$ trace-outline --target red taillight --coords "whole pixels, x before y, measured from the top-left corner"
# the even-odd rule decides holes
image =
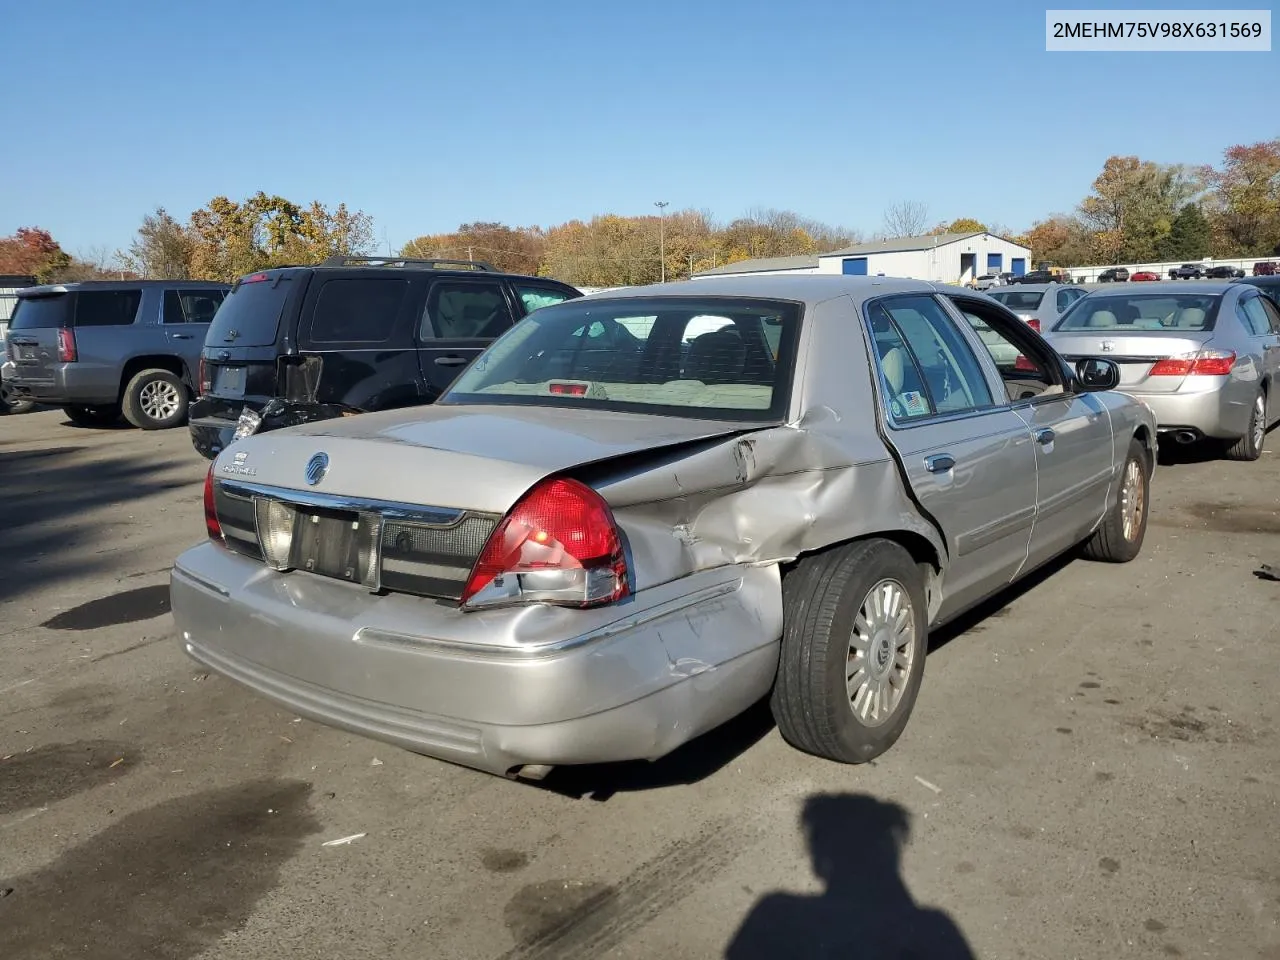
[[[1035,373],[1039,371],[1038,366],[1031,360],[1024,355],[1018,355],[1013,366],[1015,370],[1023,372]]]
[[[217,515],[214,482],[214,465],[211,464],[205,480],[203,500],[206,529],[209,538],[219,542],[223,542],[223,535]]]
[[[58,360],[62,363],[76,362],[78,358],[77,346],[74,331],[68,328],[59,328],[58,333]]]
[[[212,389],[212,382],[207,363],[205,357],[201,356],[199,361],[198,370],[198,391],[200,396],[204,396],[210,393]]]
[[[1029,327],[1038,333],[1041,332],[1041,321],[1037,318],[1029,318],[1026,322]]]
[[[258,273],[242,278],[239,282],[241,285],[251,283],[264,282],[270,280],[270,275],[266,273]]]
[[[1235,363],[1236,357],[1235,352],[1207,350],[1163,359],[1154,364],[1147,376],[1176,376],[1201,375],[1218,376],[1229,375]]]
[[[569,383],[553,382],[549,384],[549,392],[554,395],[585,396],[588,391],[588,385],[580,383]]]
[[[619,531],[606,501],[595,491],[574,479],[559,478],[541,482],[518,501],[489,538],[474,567],[460,600],[464,606],[473,607],[516,602],[546,602],[585,608],[615,601],[628,594],[628,571]]]

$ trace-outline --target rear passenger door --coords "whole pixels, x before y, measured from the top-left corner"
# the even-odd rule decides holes
[[[447,277],[432,279],[416,332],[417,360],[428,400],[433,401],[445,391],[468,364],[494,340],[513,326],[517,313],[506,282],[498,278]]]
[[[1280,399],[1274,391],[1280,379],[1280,310],[1262,294],[1242,297],[1237,308],[1246,330],[1251,331],[1254,348],[1262,359],[1262,376],[1269,378],[1271,389],[1268,394],[1268,424],[1280,415]]]
[[[390,409],[421,403],[423,398],[413,338],[416,292],[422,286],[421,277],[318,271],[307,289],[298,336],[299,354],[320,359],[314,399],[321,404],[335,404],[362,411]]]
[[[1027,559],[1036,502],[1036,460],[1027,424],[996,395],[971,340],[934,295],[889,296],[868,304],[866,311],[874,346],[888,441],[896,452],[916,499],[942,528],[950,558],[939,617],[946,618],[977,602],[1011,581]]]
[[[956,295],[949,298],[989,352],[989,361],[1006,393],[1003,402],[1024,420],[1032,435],[1037,466],[1036,514],[1028,561],[1033,567],[1081,542],[1103,516],[1118,463],[1116,457],[1125,457],[1128,447],[1117,452],[1109,414],[1102,400],[1093,394],[1072,392],[1068,373],[1055,351],[1022,324],[989,302]]]

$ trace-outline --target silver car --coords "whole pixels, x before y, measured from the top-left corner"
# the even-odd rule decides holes
[[[1013,285],[1008,288],[987,293],[993,298],[1007,307],[1038,332],[1049,330],[1069,307],[1089,292],[1086,288],[1080,286],[1048,283],[1044,284],[1025,284]]]
[[[1280,382],[1280,309],[1250,284],[1184,281],[1145,284],[1140,287],[1095,292],[1079,301],[1046,336],[1070,360],[1104,356],[1120,364],[1122,390],[1141,399],[1155,411],[1161,433],[1183,444],[1207,439],[1227,441],[1231,459],[1256,460],[1261,456],[1267,429],[1280,418],[1280,403],[1273,388]]]
[[[555,765],[660,757],[769,695],[783,737],[803,750],[844,763],[871,760],[903,732],[920,688],[929,631],[1081,542],[1093,558],[1121,563],[1136,556],[1144,539],[1156,425],[1147,407],[1114,390],[1115,364],[1092,360],[1074,371],[1015,316],[979,293],[917,281],[845,276],[722,277],[599,294],[538,310],[493,343],[434,405],[304,425],[238,441],[212,463],[205,489],[207,541],[182,554],[172,573],[172,608],[183,647],[193,658],[300,714],[439,758],[504,775],[540,778]],[[974,328],[985,327],[1019,348],[1017,363],[997,365]]]

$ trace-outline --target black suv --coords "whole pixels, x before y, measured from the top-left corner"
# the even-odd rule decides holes
[[[443,393],[464,367],[495,339],[536,308],[582,296],[579,290],[554,280],[500,273],[484,262],[383,257],[334,256],[317,266],[272,268],[238,280],[209,328],[200,362],[199,397],[191,406],[189,423],[194,447],[209,460],[239,437],[317,420],[430,403]]]
[[[1113,267],[1105,270],[1099,274],[1097,282],[1101,283],[1114,282],[1128,282],[1130,274],[1126,267]]]

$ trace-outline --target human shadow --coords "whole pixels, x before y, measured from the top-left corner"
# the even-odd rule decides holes
[[[763,897],[747,916],[726,951],[726,960],[803,960],[808,957],[853,960],[970,960],[975,956],[955,922],[943,911],[916,904],[900,874],[901,853],[910,835],[910,815],[902,806],[863,794],[818,794],[807,799],[801,819],[815,875],[826,885],[822,893],[814,895],[776,891]]]

